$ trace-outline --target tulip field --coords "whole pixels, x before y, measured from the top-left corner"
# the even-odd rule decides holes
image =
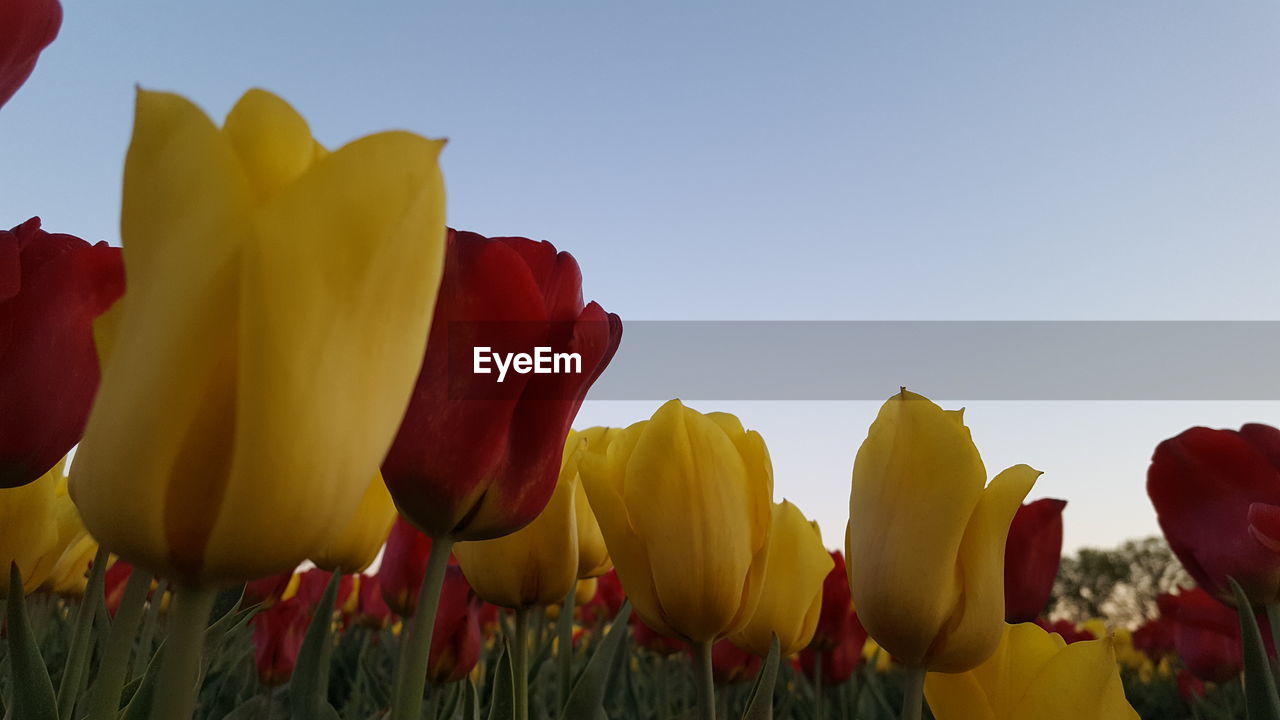
[[[91,243],[26,213],[0,239],[0,720],[922,720],[1218,720],[1280,720],[1280,429],[1241,417],[1234,430],[1191,427],[1171,438],[1149,437],[1145,491],[1162,533],[1111,549],[1064,549],[1064,509],[1075,501],[1070,485],[1052,486],[1061,496],[1028,500],[1047,467],[987,467],[975,437],[989,416],[929,399],[914,385],[885,388],[872,423],[840,430],[857,457],[838,477],[822,479],[843,516],[828,548],[811,508],[781,498],[767,440],[751,421],[695,400],[657,401],[625,427],[587,427],[578,416],[595,382],[627,351],[623,318],[584,295],[584,278],[604,269],[580,266],[571,249],[524,237],[488,237],[448,225],[441,140],[406,130],[375,132],[338,147],[321,144],[301,109],[266,89],[246,89],[225,118],[213,118],[187,96],[138,87],[122,176],[120,244]],[[63,21],[59,0],[6,0],[0,7],[0,107],[26,83]]]

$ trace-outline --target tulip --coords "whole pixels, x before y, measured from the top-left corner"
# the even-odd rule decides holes
[[[723,685],[730,685],[748,682],[754,679],[761,669],[762,661],[760,656],[739,648],[735,643],[728,640],[723,640],[714,644],[711,651],[712,659],[713,679],[716,684]]]
[[[1027,717],[1042,720],[1113,720],[1137,720],[1139,716],[1126,700],[1111,641],[1107,639],[1066,644],[1061,638],[1031,623],[1005,626],[996,651],[972,670],[957,674],[929,672],[924,690],[936,720],[1022,720]]]
[[[821,533],[816,523],[807,520],[795,505],[785,502],[773,505],[768,555],[778,561],[768,563],[758,604],[747,625],[729,638],[741,649],[762,656],[768,655],[774,636],[778,639],[781,657],[788,657],[808,645],[814,635],[823,602],[823,587],[833,565],[832,558],[823,545]]]
[[[577,524],[575,506],[577,477],[567,465],[546,508],[528,525],[509,535],[491,540],[457,543],[453,548],[459,565],[479,598],[499,606],[518,610],[560,603],[576,584],[579,565],[577,554]]]
[[[596,579],[596,591],[592,598],[584,602],[578,602],[578,609],[581,621],[585,625],[596,625],[613,618],[617,614],[625,600],[625,596],[615,570],[611,570]]]
[[[310,557],[317,567],[333,571],[342,571],[348,573],[361,573],[374,561],[385,543],[397,516],[396,508],[380,476],[376,472],[373,479],[369,484],[355,514],[340,532],[331,536],[322,548]]]
[[[529,523],[549,500],[558,477],[566,436],[589,387],[608,364],[621,338],[621,321],[594,302],[583,305],[581,272],[573,257],[549,244],[522,238],[486,238],[476,234],[449,230],[446,265],[430,337],[410,406],[383,466],[384,477],[402,513],[434,539],[483,540],[507,535]],[[473,368],[476,348],[488,348],[494,353],[533,352],[536,347],[549,347],[553,353],[574,352],[581,354],[581,372],[522,374],[511,372],[499,382],[497,373],[463,372],[456,368]]]
[[[291,570],[254,580],[246,584],[242,602],[244,606],[259,605],[265,609],[279,602],[287,592],[296,577]]]
[[[836,550],[829,553],[833,562],[832,567],[823,582],[820,613],[810,648],[821,651],[829,650],[842,644],[847,636],[851,622],[857,622],[852,602],[845,559],[842,552]]]
[[[5,0],[0,6],[0,106],[4,105],[24,83],[33,71],[40,53],[56,38],[62,22],[62,9],[58,0]]]
[[[111,617],[115,617],[120,607],[128,581],[134,570],[133,566],[126,562],[117,559],[109,563],[104,575],[104,596],[105,606]]]
[[[1040,473],[1025,465],[1010,467],[986,485],[986,471],[960,412],[946,412],[922,396],[903,391],[885,403],[857,454],[853,475],[846,553],[852,596],[862,623],[881,646],[909,667],[954,672],[969,670],[988,658],[1000,642],[1004,612],[1003,568],[1006,534],[1014,514]]]
[[[392,620],[392,612],[385,602],[383,596],[377,576],[364,574],[358,577],[357,590],[357,606],[355,618],[357,624],[375,630],[380,630],[386,627]]]
[[[1034,622],[1047,608],[1060,563],[1063,531],[1062,513],[1067,501],[1046,498],[1020,506],[1010,525],[1005,554],[1004,579],[1005,587],[1005,620],[1010,623]]]
[[[332,572],[317,568],[312,568],[298,575],[298,584],[293,587],[294,592],[285,594],[284,601],[296,599],[310,609],[319,605],[328,586],[332,579]],[[341,575],[335,597],[335,608],[355,607],[358,596],[355,575]]]
[[[1186,703],[1191,704],[1205,696],[1206,690],[1204,682],[1184,669],[1177,671],[1176,680],[1179,697]]]
[[[1158,597],[1158,604],[1162,618],[1172,624],[1175,648],[1185,668],[1199,679],[1210,682],[1223,683],[1238,677],[1243,669],[1243,652],[1239,621],[1235,611],[1200,588],[1174,595],[1168,594]]]
[[[1168,544],[1198,585],[1227,603],[1234,605],[1234,597],[1226,579],[1231,576],[1241,585],[1250,601],[1257,606],[1280,602],[1280,430],[1261,424],[1246,424],[1238,431],[1194,427],[1157,445],[1148,472],[1147,489]]]
[[[259,680],[264,686],[273,687],[287,683],[292,676],[312,615],[312,608],[301,600],[295,598],[275,605],[254,615],[251,621],[253,628],[252,638],[255,650],[255,659]]]
[[[0,489],[24,485],[47,473],[81,437],[100,378],[92,324],[125,290],[120,250],[103,242],[93,245],[70,235],[42,231],[39,218],[33,218],[9,231],[0,231]],[[0,9],[0,36],[6,32],[3,17],[14,8],[33,5],[26,0],[8,1]],[[0,98],[3,94],[4,79],[0,78]],[[0,58],[0,77],[5,63]]]
[[[1132,633],[1132,640],[1135,649],[1143,653],[1153,662],[1159,662],[1176,651],[1176,626],[1172,619],[1163,617],[1147,621]]]
[[[1042,619],[1035,623],[1048,632],[1058,634],[1068,645],[1076,642],[1099,639],[1098,635],[1087,629],[1079,628],[1072,622],[1065,620],[1059,620],[1051,623]],[[1101,637],[1105,637],[1107,633],[1103,633]]]
[[[605,541],[583,485],[579,479],[576,488],[575,508],[577,523],[579,569],[578,578],[595,578],[608,572],[613,568]],[[578,477],[577,464],[581,456],[581,448],[594,444],[599,451],[606,447],[614,434],[612,428],[594,427],[579,432],[571,430],[566,441],[563,465],[571,464],[574,476]],[[562,467],[562,472],[569,470]]]
[[[413,617],[432,547],[432,539],[417,529],[403,516],[399,516],[393,523],[377,574],[384,600],[393,612],[403,617]],[[457,564],[451,554],[448,564]]]
[[[687,642],[660,634],[647,625],[638,614],[633,612],[630,616],[630,620],[634,640],[637,646],[661,655],[672,655],[678,653],[688,652],[690,648]]]
[[[481,607],[481,601],[468,584],[460,567],[453,566],[447,569],[437,613],[435,618],[427,674],[428,680],[439,685],[464,679],[478,663],[482,648],[479,619]]]
[[[198,108],[179,96],[140,90],[133,139],[127,155],[121,229],[129,292],[101,322],[102,381],[74,467],[71,492],[91,533],[123,558],[192,589],[191,616],[203,615],[215,588],[288,570],[322,548],[353,516],[403,414],[424,347],[443,259],[443,186],[436,159],[443,144],[400,131],[372,135],[328,154],[312,137],[305,120],[280,98],[254,89],[238,101],[220,130]]]
[[[736,417],[723,413],[702,414],[672,399],[650,418],[620,431],[602,452],[588,446],[579,469],[621,582],[642,620],[657,632],[696,643],[708,643],[731,635],[747,625],[760,600],[768,553],[768,538],[771,520],[772,468],[764,441],[756,431],[745,431]]]
[[[88,580],[86,572],[98,551],[98,545],[88,533],[81,522],[77,511],[69,496],[67,485],[66,476],[58,478],[54,499],[54,505],[57,527],[57,539],[47,559],[53,563],[49,575],[42,586],[57,594],[81,595],[85,593]]]
[[[0,599],[8,598],[12,594],[29,592],[42,584],[52,571],[54,565],[51,556],[58,546],[57,512],[55,500],[58,480],[62,477],[63,464],[59,463],[34,482],[15,488],[0,488],[0,567],[8,568],[15,563],[23,580],[23,588],[11,588],[8,572],[0,580]]]
[[[836,686],[846,683],[862,663],[862,649],[867,636],[859,623],[856,627],[857,633],[851,626],[847,641],[830,649],[818,650],[811,645],[800,652],[797,659],[800,669],[808,678],[825,686]]]

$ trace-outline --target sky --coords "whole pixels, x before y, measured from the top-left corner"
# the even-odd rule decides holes
[[[29,81],[0,116],[0,225],[40,214],[47,229],[118,243],[121,165],[131,129],[134,86],[181,92],[220,120],[245,89],[265,86],[299,107],[319,139],[331,148],[373,131],[397,127],[451,140],[443,158],[452,226],[492,235],[522,235],[551,241],[580,260],[587,296],[631,320],[1280,320],[1280,242],[1280,80],[1280,6],[1267,3],[1070,2],[936,3],[577,2],[503,3],[261,1],[65,0],[65,26]],[[1046,471],[1032,496],[1066,497],[1066,546],[1109,545],[1159,531],[1144,490],[1145,468],[1156,442],[1195,424],[1232,428],[1253,420],[1280,424],[1280,404],[1259,402],[1000,402],[950,397],[943,405],[968,407],[966,418],[991,473],[1021,461]],[[701,402],[685,399],[699,410],[729,410],[763,433],[774,457],[777,493],[820,521],[829,546],[842,537],[852,460],[878,405],[870,402]],[[653,413],[654,402],[586,402],[577,424],[626,424]]]

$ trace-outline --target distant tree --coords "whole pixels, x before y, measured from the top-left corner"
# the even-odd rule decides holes
[[[1133,627],[1159,615],[1155,600],[1161,594],[1172,592],[1176,589],[1193,587],[1194,583],[1161,536],[1128,541],[1114,549],[1083,548],[1073,557],[1063,557],[1055,583],[1048,616],[1079,622],[1102,616],[1115,625]]]

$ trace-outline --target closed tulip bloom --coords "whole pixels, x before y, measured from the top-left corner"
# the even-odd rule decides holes
[[[1162,619],[1172,624],[1174,646],[1185,668],[1198,678],[1210,682],[1223,683],[1238,677],[1243,669],[1243,650],[1238,616],[1235,611],[1200,588],[1176,594],[1162,595],[1157,599]]]
[[[716,684],[723,685],[730,685],[748,682],[755,679],[759,672],[763,662],[759,655],[743,650],[733,642],[726,639],[718,642],[712,647],[712,663],[713,679]]]
[[[99,380],[99,369],[92,322],[118,299],[125,288],[120,250],[103,242],[93,245],[71,235],[48,233],[40,228],[40,218],[33,218],[9,231],[0,231],[0,489],[30,483],[51,469],[81,438]],[[10,6],[7,2],[0,11],[0,35],[5,32],[3,17]],[[19,0],[16,6],[32,4]]]
[[[816,649],[812,644],[799,653],[797,661],[802,672],[812,680],[819,680],[823,685],[834,686],[847,682],[863,661],[863,649],[868,636],[854,614],[853,621],[845,628],[845,639],[833,647],[823,650]],[[820,653],[822,658],[822,678],[815,677],[817,667],[815,661]]]
[[[819,650],[829,650],[843,643],[851,625],[857,623],[850,592],[847,569],[843,553],[838,550],[830,552],[832,567],[823,582],[821,609],[814,635],[810,643],[810,647]],[[858,644],[859,651],[865,638],[865,630],[862,630],[863,638]]]
[[[515,237],[493,238],[450,230],[446,264],[430,338],[409,409],[381,469],[401,512],[432,538],[451,537],[458,540],[486,540],[509,534],[532,521],[551,497],[560,470],[566,435],[588,389],[610,361],[621,339],[621,321],[595,303],[583,304],[581,271],[573,257],[548,243]],[[478,347],[497,354],[532,353],[540,346],[554,353],[578,353],[581,372],[519,373],[512,369],[500,380],[493,361],[489,373],[472,372]]]
[[[265,609],[280,601],[294,580],[295,576],[292,570],[250,581],[246,584],[242,601],[243,606],[260,605]]]
[[[1000,642],[1004,612],[1003,568],[1006,536],[1012,517],[1040,473],[1023,464],[999,473],[987,486],[985,468],[960,412],[944,411],[926,398],[904,390],[885,403],[857,454],[853,475],[846,554],[853,601],[863,625],[883,648],[909,667],[960,673],[984,661]]]
[[[66,477],[58,480],[54,501],[57,529],[57,540],[48,557],[53,562],[49,576],[45,579],[44,587],[57,594],[82,595],[86,590],[88,569],[98,549],[98,545],[81,523],[78,513],[68,494]]]
[[[1135,649],[1143,653],[1153,662],[1159,662],[1176,651],[1176,623],[1169,618],[1161,617],[1147,621],[1132,633],[1132,640]]]
[[[371,135],[328,154],[312,137],[306,121],[280,98],[253,89],[237,103],[220,129],[199,109],[179,96],[140,90],[133,139],[127,154],[121,229],[129,293],[99,323],[103,366],[102,381],[74,467],[72,494],[93,536],[128,560],[183,584],[209,587],[246,581],[290,569],[320,549],[352,518],[404,412],[422,356],[443,259],[444,193],[437,157],[443,144],[401,131]]]
[[[588,446],[578,466],[618,575],[638,615],[658,633],[700,643],[727,637],[747,624],[759,604],[768,556],[773,474],[765,442],[757,432],[744,430],[738,418],[725,413],[702,414],[672,399],[647,420],[619,431],[602,453]]]
[[[638,614],[632,613],[629,617],[635,644],[639,647],[661,655],[670,655],[691,651],[688,643],[680,639],[662,635],[648,626]]]
[[[469,674],[479,660],[482,649],[480,626],[481,601],[472,590],[459,567],[454,566],[447,568],[434,628],[427,671],[429,681],[438,684],[453,682],[463,679]]]
[[[506,608],[516,609],[559,604],[576,584],[579,564],[576,550],[578,546],[575,504],[578,482],[572,466],[566,465],[561,473],[552,497],[540,514],[527,526],[503,537],[475,542],[461,542],[454,546],[454,553],[463,572],[478,596],[485,601]]]
[[[0,6],[0,106],[4,105],[24,83],[33,71],[41,51],[55,39],[59,31],[62,19],[62,9],[58,0],[5,0]]]
[[[414,615],[419,593],[432,547],[432,539],[417,529],[404,516],[396,517],[386,542],[385,549],[377,574],[384,601],[397,614],[403,617],[410,617]],[[449,564],[457,564],[451,555]]]
[[[611,571],[612,564],[605,541],[583,485],[579,479],[576,486],[575,511],[577,519],[579,578],[594,578]],[[572,465],[573,476],[578,477],[577,464],[585,447],[593,444],[598,448],[606,447],[614,430],[604,427],[595,427],[580,431],[570,431],[566,444],[563,463]],[[564,468],[561,472],[567,472],[569,468]]]
[[[1139,716],[1126,700],[1113,648],[1110,639],[1080,642],[1068,645],[1057,635],[1048,633],[1035,624],[1005,625],[995,653],[970,671],[954,674],[929,672],[925,682],[925,695],[936,720],[1080,720],[1137,720]]]
[[[355,618],[357,624],[371,629],[380,630],[386,627],[392,620],[392,612],[386,604],[376,575],[363,574],[358,577],[357,600],[357,606]]]
[[[313,613],[311,608],[297,598],[277,604],[254,615],[251,621],[255,663],[259,680],[264,686],[273,687],[284,684],[291,679]]]
[[[23,589],[9,588],[9,578],[7,572],[0,580],[0,599],[7,598],[13,592],[29,592],[42,584],[52,571],[53,565],[52,556],[58,545],[57,511],[55,501],[58,480],[62,475],[62,462],[35,481],[20,487],[0,489],[0,567],[8,568],[15,562],[23,578]]]
[[[1147,489],[1168,544],[1198,585],[1222,600],[1234,605],[1234,597],[1226,579],[1233,576],[1256,607],[1280,601],[1280,429],[1260,424],[1246,424],[1238,431],[1194,427],[1157,445],[1148,472]]]
[[[1020,506],[1011,523],[1006,544],[1004,574],[1005,590],[1005,620],[1010,623],[1033,622],[1043,613],[1048,604],[1060,564],[1063,529],[1062,513],[1067,501],[1046,498]]]
[[[354,515],[340,532],[329,537],[322,548],[310,557],[315,566],[332,571],[340,570],[346,573],[361,573],[372,564],[385,543],[397,516],[395,505],[379,474],[375,473]]]
[[[611,570],[595,579],[596,583],[595,592],[591,598],[577,603],[577,611],[583,624],[588,625],[593,625],[610,620],[617,614],[626,598],[622,587],[619,581],[615,570]]]
[[[824,582],[830,572],[833,562],[822,542],[821,532],[816,524],[806,519],[796,506],[785,500],[773,506],[768,554],[777,561],[768,564],[764,578],[759,603],[747,624],[730,638],[738,647],[761,656],[769,654],[773,636],[779,639],[781,657],[787,657],[807,646],[813,638],[822,606]]]

